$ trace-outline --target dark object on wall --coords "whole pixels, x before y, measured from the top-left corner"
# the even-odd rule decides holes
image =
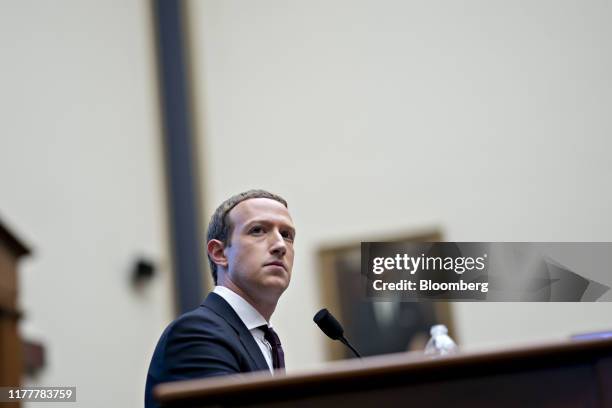
[[[19,337],[18,324],[21,314],[17,307],[18,301],[17,262],[21,257],[30,254],[30,250],[10,231],[0,222],[0,386],[19,386],[22,374],[22,354],[21,341]]]
[[[27,340],[24,340],[22,344],[23,350],[23,360],[25,373],[30,376],[34,376],[38,373],[44,368],[45,364],[45,348],[43,344],[39,342]]]
[[[143,258],[139,258],[135,263],[132,270],[132,283],[136,286],[141,286],[146,283],[150,281],[155,275],[156,269],[154,264],[151,260]]]

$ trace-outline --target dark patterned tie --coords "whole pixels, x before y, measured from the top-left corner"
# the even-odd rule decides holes
[[[266,341],[270,344],[273,363],[273,369],[284,369],[285,367],[284,354],[280,340],[278,336],[274,330],[266,325],[258,327],[264,332],[264,337]]]

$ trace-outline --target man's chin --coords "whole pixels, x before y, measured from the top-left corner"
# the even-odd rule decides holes
[[[285,277],[275,276],[270,276],[264,281],[262,286],[264,287],[266,291],[281,294],[288,288],[289,282]]]

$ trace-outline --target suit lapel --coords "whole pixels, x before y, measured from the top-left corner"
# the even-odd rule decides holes
[[[253,337],[253,336],[233,309],[223,298],[215,293],[211,292],[207,297],[202,304],[202,306],[207,307],[223,318],[236,332],[241,342],[255,366],[259,370],[269,370],[269,367],[259,347]]]

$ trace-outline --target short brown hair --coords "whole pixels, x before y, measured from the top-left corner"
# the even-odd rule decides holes
[[[246,200],[254,198],[265,198],[275,200],[281,203],[288,209],[288,204],[282,197],[264,190],[258,189],[254,189],[234,195],[222,203],[215,211],[211,217],[207,232],[207,243],[213,239],[219,240],[226,246],[230,244],[230,238],[232,230],[232,226],[227,216],[230,211],[238,204]],[[217,284],[217,266],[208,254],[209,262],[214,283]]]

